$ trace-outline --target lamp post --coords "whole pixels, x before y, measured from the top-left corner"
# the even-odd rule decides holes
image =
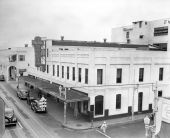
[[[64,88],[60,85],[59,87],[60,97],[64,98],[64,124],[68,123],[67,122],[67,118],[66,120],[67,116],[67,105],[66,98],[67,88]],[[70,90],[70,88],[67,89]],[[63,91],[63,89],[64,89],[64,90]]]
[[[149,138],[149,133],[151,133],[151,138],[155,138],[155,133],[154,135],[155,131],[155,124],[153,125],[150,124],[150,119],[147,114],[144,119],[145,129],[145,134],[146,138]]]
[[[150,120],[148,116],[145,116],[144,120],[145,128],[145,134],[146,138],[148,138],[149,132],[149,130]]]
[[[138,92],[139,84],[138,84],[134,86],[133,91],[132,104],[132,120],[134,120],[134,107],[135,99],[135,95],[136,89],[138,94]]]
[[[155,90],[153,90],[154,94],[154,106],[153,113],[152,113],[154,117],[154,120],[152,121],[154,121],[152,126],[150,123],[150,119],[147,115],[144,119],[145,129],[146,134],[145,132],[145,134],[146,138],[148,138],[149,134],[148,136],[148,133],[151,132],[151,137],[153,138],[157,137],[155,136],[156,124],[156,113],[158,109],[158,100],[157,87],[157,83],[156,81]],[[153,88],[153,85],[152,86]]]

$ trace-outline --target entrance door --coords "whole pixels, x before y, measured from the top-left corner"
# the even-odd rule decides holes
[[[143,100],[143,93],[141,92],[139,93],[138,94],[138,111],[141,112],[142,112],[142,108]]]
[[[103,115],[103,96],[99,95],[100,96],[96,96],[95,99],[95,115]]]

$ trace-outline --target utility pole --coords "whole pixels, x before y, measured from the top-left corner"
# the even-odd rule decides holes
[[[136,89],[138,94],[138,90],[139,84],[136,84],[133,89],[133,93],[132,102],[132,120],[134,120],[134,111],[135,101],[134,103],[135,99],[135,95]]]
[[[156,122],[156,113],[158,109],[158,98],[157,85],[157,81],[155,85],[154,96],[154,111],[153,109],[154,120],[153,129],[151,130],[152,132],[152,138],[153,138],[157,137],[155,136]]]

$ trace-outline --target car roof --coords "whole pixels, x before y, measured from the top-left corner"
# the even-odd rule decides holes
[[[14,110],[12,108],[6,107],[5,106],[5,111],[8,112],[12,112]]]

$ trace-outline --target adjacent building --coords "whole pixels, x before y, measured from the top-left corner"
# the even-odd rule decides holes
[[[5,49],[1,49],[0,52],[0,74],[2,74],[6,77],[5,78],[6,81],[11,80],[16,80],[17,76],[27,75],[27,69],[29,66],[29,65],[33,63],[34,65],[34,52],[32,47],[28,47],[27,45],[24,47],[18,47]]]
[[[165,51],[170,50],[170,37],[169,32],[170,22],[170,18],[166,18],[168,19],[162,19],[150,21],[137,21],[132,23],[132,25],[115,28],[112,29],[111,40],[113,42],[123,43],[134,44],[145,44],[155,48],[156,49],[162,50]]]

